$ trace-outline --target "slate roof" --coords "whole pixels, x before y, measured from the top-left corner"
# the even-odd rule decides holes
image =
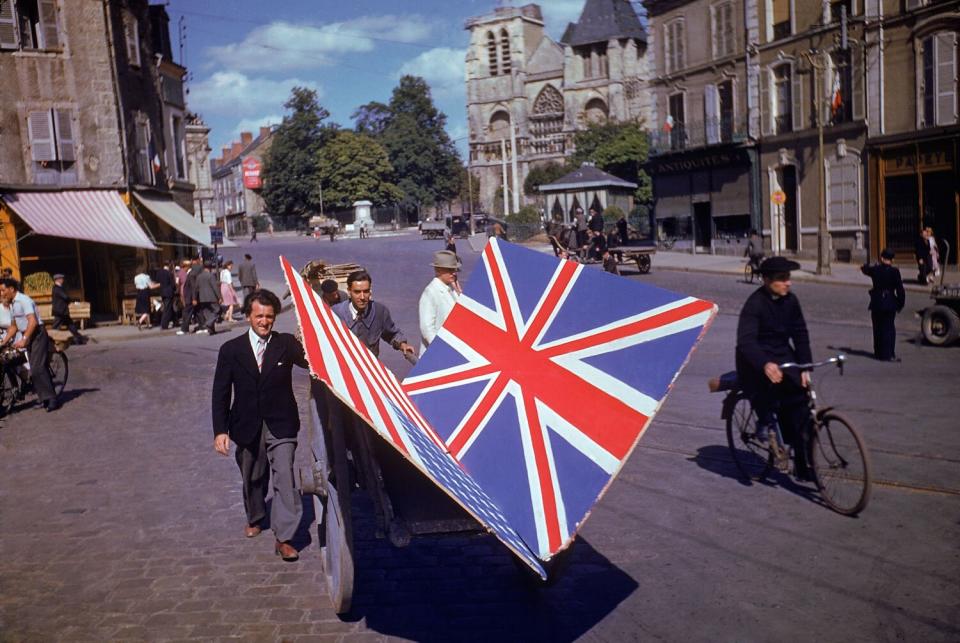
[[[560,41],[564,44],[573,47],[622,38],[631,38],[646,42],[646,32],[629,0],[587,0],[579,20],[575,23],[569,23]]]
[[[637,189],[637,184],[629,182],[603,171],[592,165],[584,164],[579,168],[548,184],[540,185],[539,190],[545,192],[605,186]]]

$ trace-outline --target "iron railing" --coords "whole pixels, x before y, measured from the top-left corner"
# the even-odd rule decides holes
[[[745,116],[729,115],[698,121],[674,122],[671,131],[661,129],[650,134],[650,148],[651,154],[664,154],[714,145],[737,143],[747,140],[748,130]]]

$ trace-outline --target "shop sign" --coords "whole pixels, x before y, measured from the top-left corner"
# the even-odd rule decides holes
[[[921,146],[919,150],[913,147],[901,148],[888,155],[884,160],[884,166],[885,174],[906,174],[929,171],[948,170],[953,169],[953,157],[952,150],[947,146]]]
[[[242,163],[242,169],[243,183],[246,188],[253,189],[258,189],[262,187],[261,170],[261,164],[259,160],[252,157],[247,157]]]
[[[688,172],[698,170],[728,167],[732,165],[742,165],[750,163],[746,152],[724,151],[695,155],[685,155],[684,157],[666,160],[652,160],[649,164],[649,168],[652,173]]]

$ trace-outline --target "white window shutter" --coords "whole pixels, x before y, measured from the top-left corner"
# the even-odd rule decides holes
[[[717,90],[716,85],[710,84],[704,86],[704,104],[705,132],[707,144],[715,144],[719,142],[719,126],[718,111]]]
[[[17,19],[14,6],[14,0],[0,0],[0,48],[7,49],[17,49],[19,44],[18,36]]]
[[[803,116],[803,97],[802,76],[797,71],[796,65],[791,65],[791,80],[792,86],[791,91],[792,97],[792,115],[793,131],[801,130],[805,128],[805,124]]]
[[[31,148],[31,157],[33,161],[56,161],[56,155],[52,115],[50,110],[30,112],[28,116],[28,131]]]
[[[139,27],[137,18],[129,14],[125,14],[124,19],[124,27],[128,61],[129,65],[137,67],[141,65],[139,33]]]
[[[57,0],[39,0],[38,4],[39,14],[39,29],[41,41],[41,47],[45,49],[57,49],[61,46],[58,27],[58,19]]]
[[[866,114],[864,95],[864,63],[863,50],[858,46],[853,46],[851,54],[851,89],[852,117],[854,121],[865,120]]]
[[[954,31],[936,34],[936,54],[935,58],[936,70],[936,125],[954,125],[957,121],[957,78],[956,47],[957,35]]]
[[[725,54],[729,55],[736,52],[736,31],[735,22],[733,18],[733,3],[728,3],[722,6],[722,12],[724,16],[724,30]]]
[[[771,74],[769,69],[763,68],[760,72],[759,86],[761,121],[761,135],[771,135],[773,131],[773,109],[771,101],[771,93],[770,89],[771,81]]]
[[[72,162],[76,160],[76,149],[72,127],[72,122],[71,118],[72,114],[70,110],[55,110],[56,140],[59,160],[65,162]]]

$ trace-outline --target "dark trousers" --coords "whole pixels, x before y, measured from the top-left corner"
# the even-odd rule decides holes
[[[769,383],[759,392],[750,396],[752,406],[757,415],[758,435],[763,434],[779,423],[784,443],[793,447],[797,472],[804,472],[808,469],[807,454],[809,439],[810,410],[808,405],[806,391],[793,380],[785,376],[781,384],[776,385]]]
[[[926,285],[927,281],[927,277],[930,272],[929,268],[930,264],[930,259],[924,259],[923,263],[918,263],[918,283]]]
[[[187,300],[183,307],[181,325],[181,330],[185,333],[189,332],[190,324],[194,314],[194,306],[192,301]]]
[[[264,424],[261,430],[259,439],[250,445],[237,445],[235,457],[242,476],[244,505],[248,525],[259,524],[266,516],[266,497],[272,481],[273,493],[270,517],[271,527],[279,541],[285,542],[293,539],[302,516],[302,500],[296,488],[293,466],[297,442],[296,438],[277,439]]]
[[[172,297],[162,297],[162,304],[160,325],[161,329],[167,329],[172,324],[174,316],[173,299]]]
[[[50,341],[44,328],[40,327],[34,334],[27,348],[31,371],[31,378],[35,391],[40,402],[44,403],[55,399],[56,395],[48,367]]]
[[[871,315],[873,328],[873,339],[874,353],[877,360],[889,360],[895,358],[895,346],[896,338],[895,321],[896,311],[871,311]]]
[[[68,313],[61,315],[54,315],[51,327],[54,329],[59,329],[64,325],[74,338],[78,339],[82,339],[82,337],[77,326],[76,322],[74,322]]]
[[[220,306],[218,302],[200,302],[198,306],[199,308],[199,323],[211,332],[215,332],[215,325],[219,312]]]

